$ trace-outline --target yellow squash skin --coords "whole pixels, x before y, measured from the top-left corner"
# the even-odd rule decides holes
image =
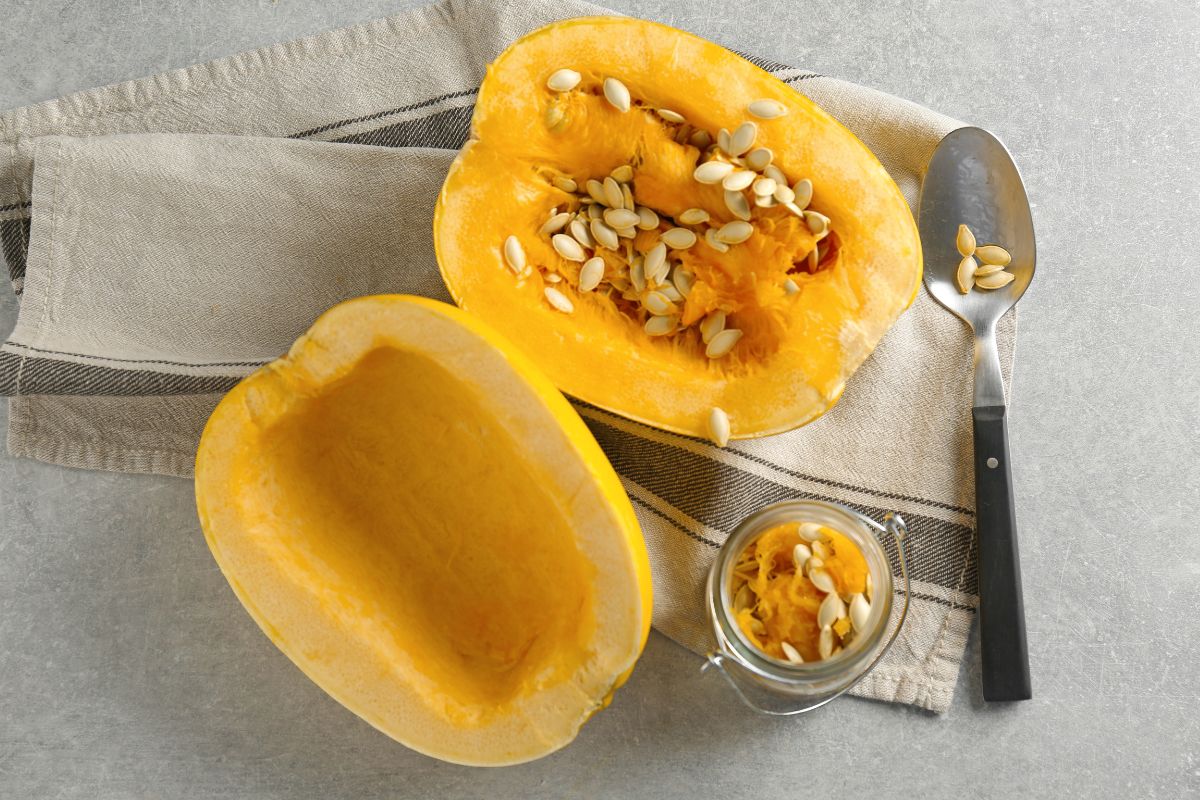
[[[223,399],[206,425],[197,457],[195,486],[199,517],[211,551],[241,602],[271,640],[318,685],[373,726],[413,749],[447,761],[486,766],[520,763],[564,747],[629,674],[648,637],[652,598],[648,556],[631,504],[597,443],[567,401],[528,359],[480,320],[444,303],[408,296],[377,296],[345,302],[324,314],[284,357],[246,378]]]
[[[710,409],[716,405],[730,413],[733,439],[784,432],[813,420],[837,402],[847,380],[915,296],[921,277],[920,239],[905,199],[879,162],[857,138],[802,95],[738,56],[713,43],[659,24],[633,19],[602,17],[558,22],[519,39],[490,66],[476,105],[471,139],[453,165],[439,197],[434,224],[435,245],[443,277],[457,304],[500,329],[567,394],[640,422],[686,435],[703,436]],[[704,131],[732,130],[749,118],[747,104],[758,99],[776,99],[789,112],[779,120],[758,120],[757,146],[767,146],[788,178],[810,177],[816,189],[810,207],[830,217],[837,239],[836,257],[815,274],[788,272],[794,259],[813,247],[811,234],[782,208],[765,215],[760,234],[722,256],[701,242],[681,256],[706,285],[693,290],[683,314],[685,323],[710,310],[718,295],[738,309],[729,318],[746,334],[733,353],[717,361],[706,359],[697,336],[652,338],[597,293],[582,295],[569,287],[579,265],[560,258],[537,231],[553,206],[563,207],[571,198],[551,183],[556,176],[600,179],[621,164],[634,164],[634,200],[671,215],[697,205],[721,222],[732,220],[718,187],[700,185],[690,178],[700,151],[674,142],[652,109],[670,108]],[[545,303],[540,271],[522,283],[505,265],[501,245],[510,234],[519,237],[532,265],[554,265],[576,310],[568,315]],[[600,86],[609,75],[624,82],[635,106],[624,114],[604,102]],[[546,88],[548,75],[565,66],[582,74],[579,90],[560,95]],[[798,295],[788,297],[781,285],[790,274],[801,286]]]

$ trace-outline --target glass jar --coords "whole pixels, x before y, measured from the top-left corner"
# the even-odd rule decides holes
[[[706,592],[708,611],[716,642],[705,666],[719,669],[747,705],[759,712],[772,715],[792,715],[816,709],[846,692],[874,668],[896,639],[907,617],[910,589],[905,550],[906,527],[900,515],[888,514],[884,526],[845,506],[831,502],[800,500],[780,502],[766,507],[745,518],[722,545],[709,573]],[[732,573],[741,553],[756,538],[777,525],[811,522],[832,528],[848,537],[864,554],[873,586],[871,608],[865,628],[845,649],[828,659],[796,664],[767,655],[746,638],[733,617]],[[894,587],[892,569],[886,552],[876,535],[880,533],[890,534],[896,541],[899,567],[905,586],[902,610],[895,631],[885,639],[893,605]]]

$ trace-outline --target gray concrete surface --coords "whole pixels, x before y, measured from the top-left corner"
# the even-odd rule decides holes
[[[736,47],[894,92],[997,131],[1014,151],[1027,179],[1039,233],[1039,276],[1023,304],[1012,431],[1036,700],[1010,707],[987,707],[980,701],[978,654],[972,642],[954,708],[945,717],[849,699],[805,719],[766,720],[750,715],[686,651],[655,635],[629,685],[567,750],[535,764],[499,771],[463,769],[415,755],[378,734],[322,694],[261,636],[227,589],[200,537],[187,481],[87,473],[0,457],[0,798],[738,797],[1175,798],[1200,796],[1200,542],[1194,511],[1200,491],[1200,337],[1194,231],[1200,220],[1200,10],[1193,0],[1124,6],[1075,0],[1041,3],[833,0],[651,3],[646,0],[613,0],[622,11],[667,21]],[[151,2],[0,0],[0,109],[400,11],[404,0],[331,3],[319,0]],[[11,325],[16,307],[7,297],[0,306],[0,334]]]

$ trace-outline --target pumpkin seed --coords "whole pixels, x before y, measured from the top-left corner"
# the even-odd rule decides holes
[[[766,169],[773,159],[773,152],[770,148],[761,147],[751,150],[745,157],[745,162],[748,167],[756,171],[761,172]]]
[[[961,293],[965,295],[969,293],[975,280],[976,271],[978,266],[975,258],[971,255],[966,255],[961,260],[956,272],[956,283]]]
[[[788,111],[786,106],[782,103],[776,100],[770,99],[760,99],[750,103],[747,108],[748,112],[753,116],[766,120],[772,120],[786,115]]]
[[[550,217],[539,229],[539,234],[544,235],[549,235],[557,232],[563,229],[568,223],[572,215],[567,212],[561,212]]]
[[[711,441],[719,447],[725,447],[728,443],[731,433],[731,428],[729,416],[723,409],[714,406],[710,411],[708,421],[708,432]]]
[[[996,264],[985,264],[978,267],[974,273],[974,277],[978,278],[993,274],[1001,271],[1005,268]]]
[[[552,245],[561,257],[571,261],[581,262],[585,261],[585,254],[583,248],[579,242],[567,235],[559,233],[552,236],[551,241]]]
[[[731,147],[731,139],[729,131],[724,128],[720,128],[718,134],[717,141],[717,145],[719,149],[729,154]]]
[[[562,68],[557,70],[550,75],[547,81],[547,87],[554,92],[564,92],[569,91],[577,86],[580,82],[582,77],[580,73],[574,70],[566,68]]]
[[[726,322],[726,313],[722,310],[709,313],[699,327],[703,342],[707,344],[719,333],[724,330]]]
[[[803,657],[793,645],[785,641],[781,641],[781,646],[787,661],[793,664],[800,664],[804,663]]]
[[[569,177],[561,176],[554,176],[552,180],[553,185],[561,191],[572,194],[578,191],[578,183]]]
[[[787,278],[784,283],[785,292],[789,296],[797,294],[800,290],[799,286],[792,278]]]
[[[668,315],[670,316],[650,316],[644,325],[644,331],[649,335],[653,337],[668,335],[676,330],[678,323],[678,316]]]
[[[644,274],[647,279],[659,284],[669,269],[666,261],[667,249],[666,243],[658,242],[644,255]]]
[[[686,249],[691,247],[697,242],[697,237],[695,233],[687,228],[675,227],[664,232],[661,237],[661,242],[672,249]]]
[[[686,119],[679,113],[666,108],[660,108],[655,111],[660,117],[668,122],[679,124],[685,123]]]
[[[716,238],[720,241],[727,244],[737,244],[745,241],[750,238],[754,231],[753,227],[750,223],[738,220],[727,223],[720,228],[716,234]]]
[[[762,208],[769,208],[774,207],[777,203],[772,195],[754,195],[754,206]]]
[[[869,600],[873,599],[873,580],[870,572],[868,572],[866,578],[866,598]]]
[[[748,584],[744,584],[737,592],[734,599],[734,608],[737,613],[751,608],[755,603],[753,592]]]
[[[820,558],[816,556],[812,556],[805,564],[804,571],[805,574],[809,574],[814,570],[821,569],[824,565],[824,561]]]
[[[751,212],[749,204],[745,196],[740,192],[726,190],[724,193],[724,199],[726,207],[734,216],[743,221],[748,221],[751,217]]]
[[[621,184],[621,189],[624,208],[631,210],[636,208],[631,188],[630,188],[629,184]]]
[[[634,227],[626,227],[624,228],[619,228],[615,229],[619,238],[630,240],[634,239],[637,234],[637,229]]]
[[[545,297],[552,307],[564,313],[571,314],[574,310],[574,306],[570,299],[564,294],[556,288],[548,286],[544,288],[543,292]]]
[[[552,105],[547,107],[544,117],[544,121],[547,128],[552,131],[556,131],[561,128],[565,121],[565,112],[558,105]]]
[[[772,197],[777,187],[776,183],[773,179],[764,177],[759,177],[752,183],[752,190],[755,195],[760,196]]]
[[[864,632],[870,615],[871,609],[870,604],[862,594],[856,593],[851,596],[849,607],[849,614],[854,630],[860,633]]]
[[[549,273],[544,276],[544,282],[551,284],[556,284],[562,282],[562,276],[556,273]]]
[[[729,141],[730,147],[725,151],[735,157],[740,156],[752,148],[758,133],[758,128],[755,122],[745,121],[731,134]]]
[[[659,227],[659,218],[656,212],[649,208],[644,206],[639,206],[636,210],[639,217],[639,221],[636,226],[642,230],[653,230]]]
[[[706,210],[699,208],[689,208],[681,213],[677,218],[679,222],[690,225],[697,225],[706,222],[710,219],[710,215]]]
[[[705,242],[709,247],[719,253],[727,253],[730,246],[716,239],[716,229],[710,228],[705,231]]]
[[[639,258],[631,264],[629,272],[630,281],[633,288],[639,294],[646,289],[646,279],[644,269],[644,260]]]
[[[712,136],[707,131],[701,130],[697,130],[691,134],[688,141],[692,145],[703,151],[712,145]]]
[[[618,250],[620,246],[619,239],[615,230],[600,219],[595,219],[590,222],[590,232],[595,241],[603,247],[610,250]]]
[[[581,219],[575,219],[568,225],[567,229],[571,236],[584,248],[595,249],[595,242],[592,236],[589,232],[587,224]]]
[[[812,548],[814,555],[824,560],[830,559],[832,552],[828,544],[824,540],[819,540],[812,543]]]
[[[631,107],[631,98],[629,90],[620,80],[610,77],[606,77],[603,82],[603,93],[607,101],[615,108],[623,113],[628,112]]]
[[[802,572],[805,564],[813,556],[810,549],[805,543],[797,543],[793,549],[793,562],[797,571]]]
[[[835,593],[828,593],[819,606],[817,620],[820,627],[832,626],[836,621],[842,617],[846,616],[847,610],[846,605],[842,599]]]
[[[679,303],[685,300],[683,296],[672,282],[665,280],[662,284],[659,291],[669,299],[673,303]]]
[[[816,588],[826,593],[835,593],[836,585],[829,573],[822,568],[810,569],[809,578]]]
[[[807,259],[807,268],[810,273],[814,273],[818,270],[820,261],[820,253],[819,248],[815,247],[809,252]]]
[[[812,201],[813,193],[813,185],[810,179],[804,178],[797,181],[792,187],[795,196],[793,201],[798,208],[802,209],[806,209]]]
[[[660,291],[651,291],[645,297],[643,304],[650,313],[657,316],[662,316],[672,314],[677,312],[677,307]]]
[[[1007,266],[1011,261],[1011,254],[1004,248],[998,245],[989,244],[977,247],[975,254],[979,261],[985,264],[994,264],[1002,266]]]
[[[832,656],[833,650],[833,632],[831,627],[826,626],[821,629],[819,636],[818,647],[819,656],[823,660],[828,659]]]
[[[776,166],[774,164],[770,164],[762,170],[764,176],[774,179],[778,184],[787,185],[788,182],[786,177],[782,171]]]
[[[602,219],[605,208],[602,204],[596,203],[588,204],[586,211],[586,217],[588,221],[595,219]]]
[[[708,343],[705,353],[708,358],[713,359],[721,358],[730,352],[743,335],[742,331],[738,329],[726,328],[713,336]]]
[[[990,290],[1002,288],[1012,282],[1015,278],[1015,274],[1004,271],[982,276],[975,279],[975,286],[982,289]]]
[[[755,617],[751,617],[749,623],[752,633],[758,636],[762,636],[766,634],[766,630],[762,621]]]
[[[608,204],[603,185],[600,181],[593,179],[588,179],[585,185],[587,192],[591,199],[596,203],[604,205]]]
[[[614,229],[625,228],[637,225],[640,220],[638,213],[624,208],[612,208],[604,212],[603,218],[604,222]]]
[[[619,182],[624,183],[631,181],[633,177],[633,167],[627,164],[618,167],[611,171],[610,177]]]
[[[620,184],[610,176],[605,178],[602,184],[602,188],[606,203],[611,208],[622,208],[624,203],[624,199]]]
[[[807,542],[811,543],[821,541],[828,541],[829,537],[824,532],[819,524],[810,522],[801,523],[798,529],[798,535]]]
[[[828,232],[830,219],[824,215],[818,212],[806,210],[802,212],[804,220],[810,231],[816,236],[820,236]]]
[[[722,187],[729,191],[740,191],[749,187],[755,180],[759,176],[751,170],[735,170],[723,178],[722,183]]]
[[[956,246],[960,254],[964,257],[974,255],[976,248],[976,239],[972,231],[964,224],[960,224],[958,228],[956,239]]]
[[[519,273],[526,267],[526,255],[522,245],[518,238],[514,235],[510,235],[506,239],[503,246],[503,255],[506,262],[511,271],[515,273]]]
[[[722,182],[725,177],[734,171],[734,165],[725,162],[715,161],[708,161],[698,166],[695,170],[693,174],[694,179],[703,184],[714,184]]]
[[[595,289],[600,283],[603,278],[605,270],[605,263],[603,258],[597,256],[589,259],[584,263],[579,273],[578,287],[581,292],[589,292]]]
[[[687,298],[690,294],[694,285],[695,278],[692,272],[678,265],[673,272],[673,283],[676,288],[683,298]]]

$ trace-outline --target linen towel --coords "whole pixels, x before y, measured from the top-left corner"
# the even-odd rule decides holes
[[[486,65],[514,38],[555,19],[608,12],[573,0],[447,1],[398,16],[9,112],[0,118],[0,241],[20,307],[16,328],[0,350],[0,393],[10,396],[8,447],[12,454],[82,468],[189,476],[200,429],[221,394],[251,370],[280,354],[326,308],[349,297],[378,292],[408,292],[449,299],[437,273],[430,236],[432,206],[449,163],[468,135],[473,102]],[[835,499],[878,519],[893,509],[909,521],[913,593],[909,622],[891,653],[853,693],[944,712],[951,699],[977,601],[970,422],[971,341],[965,327],[921,292],[825,417],[798,431],[718,449],[703,442],[657,431],[582,404],[576,406],[621,475],[647,537],[654,572],[656,629],[698,653],[710,646],[701,588],[714,552],[740,518],[767,503],[787,498]],[[873,149],[912,203],[934,145],[956,122],[901,99],[796,68],[751,58],[835,115]],[[1011,372],[1016,320],[1009,314],[997,333],[1006,382]]]

